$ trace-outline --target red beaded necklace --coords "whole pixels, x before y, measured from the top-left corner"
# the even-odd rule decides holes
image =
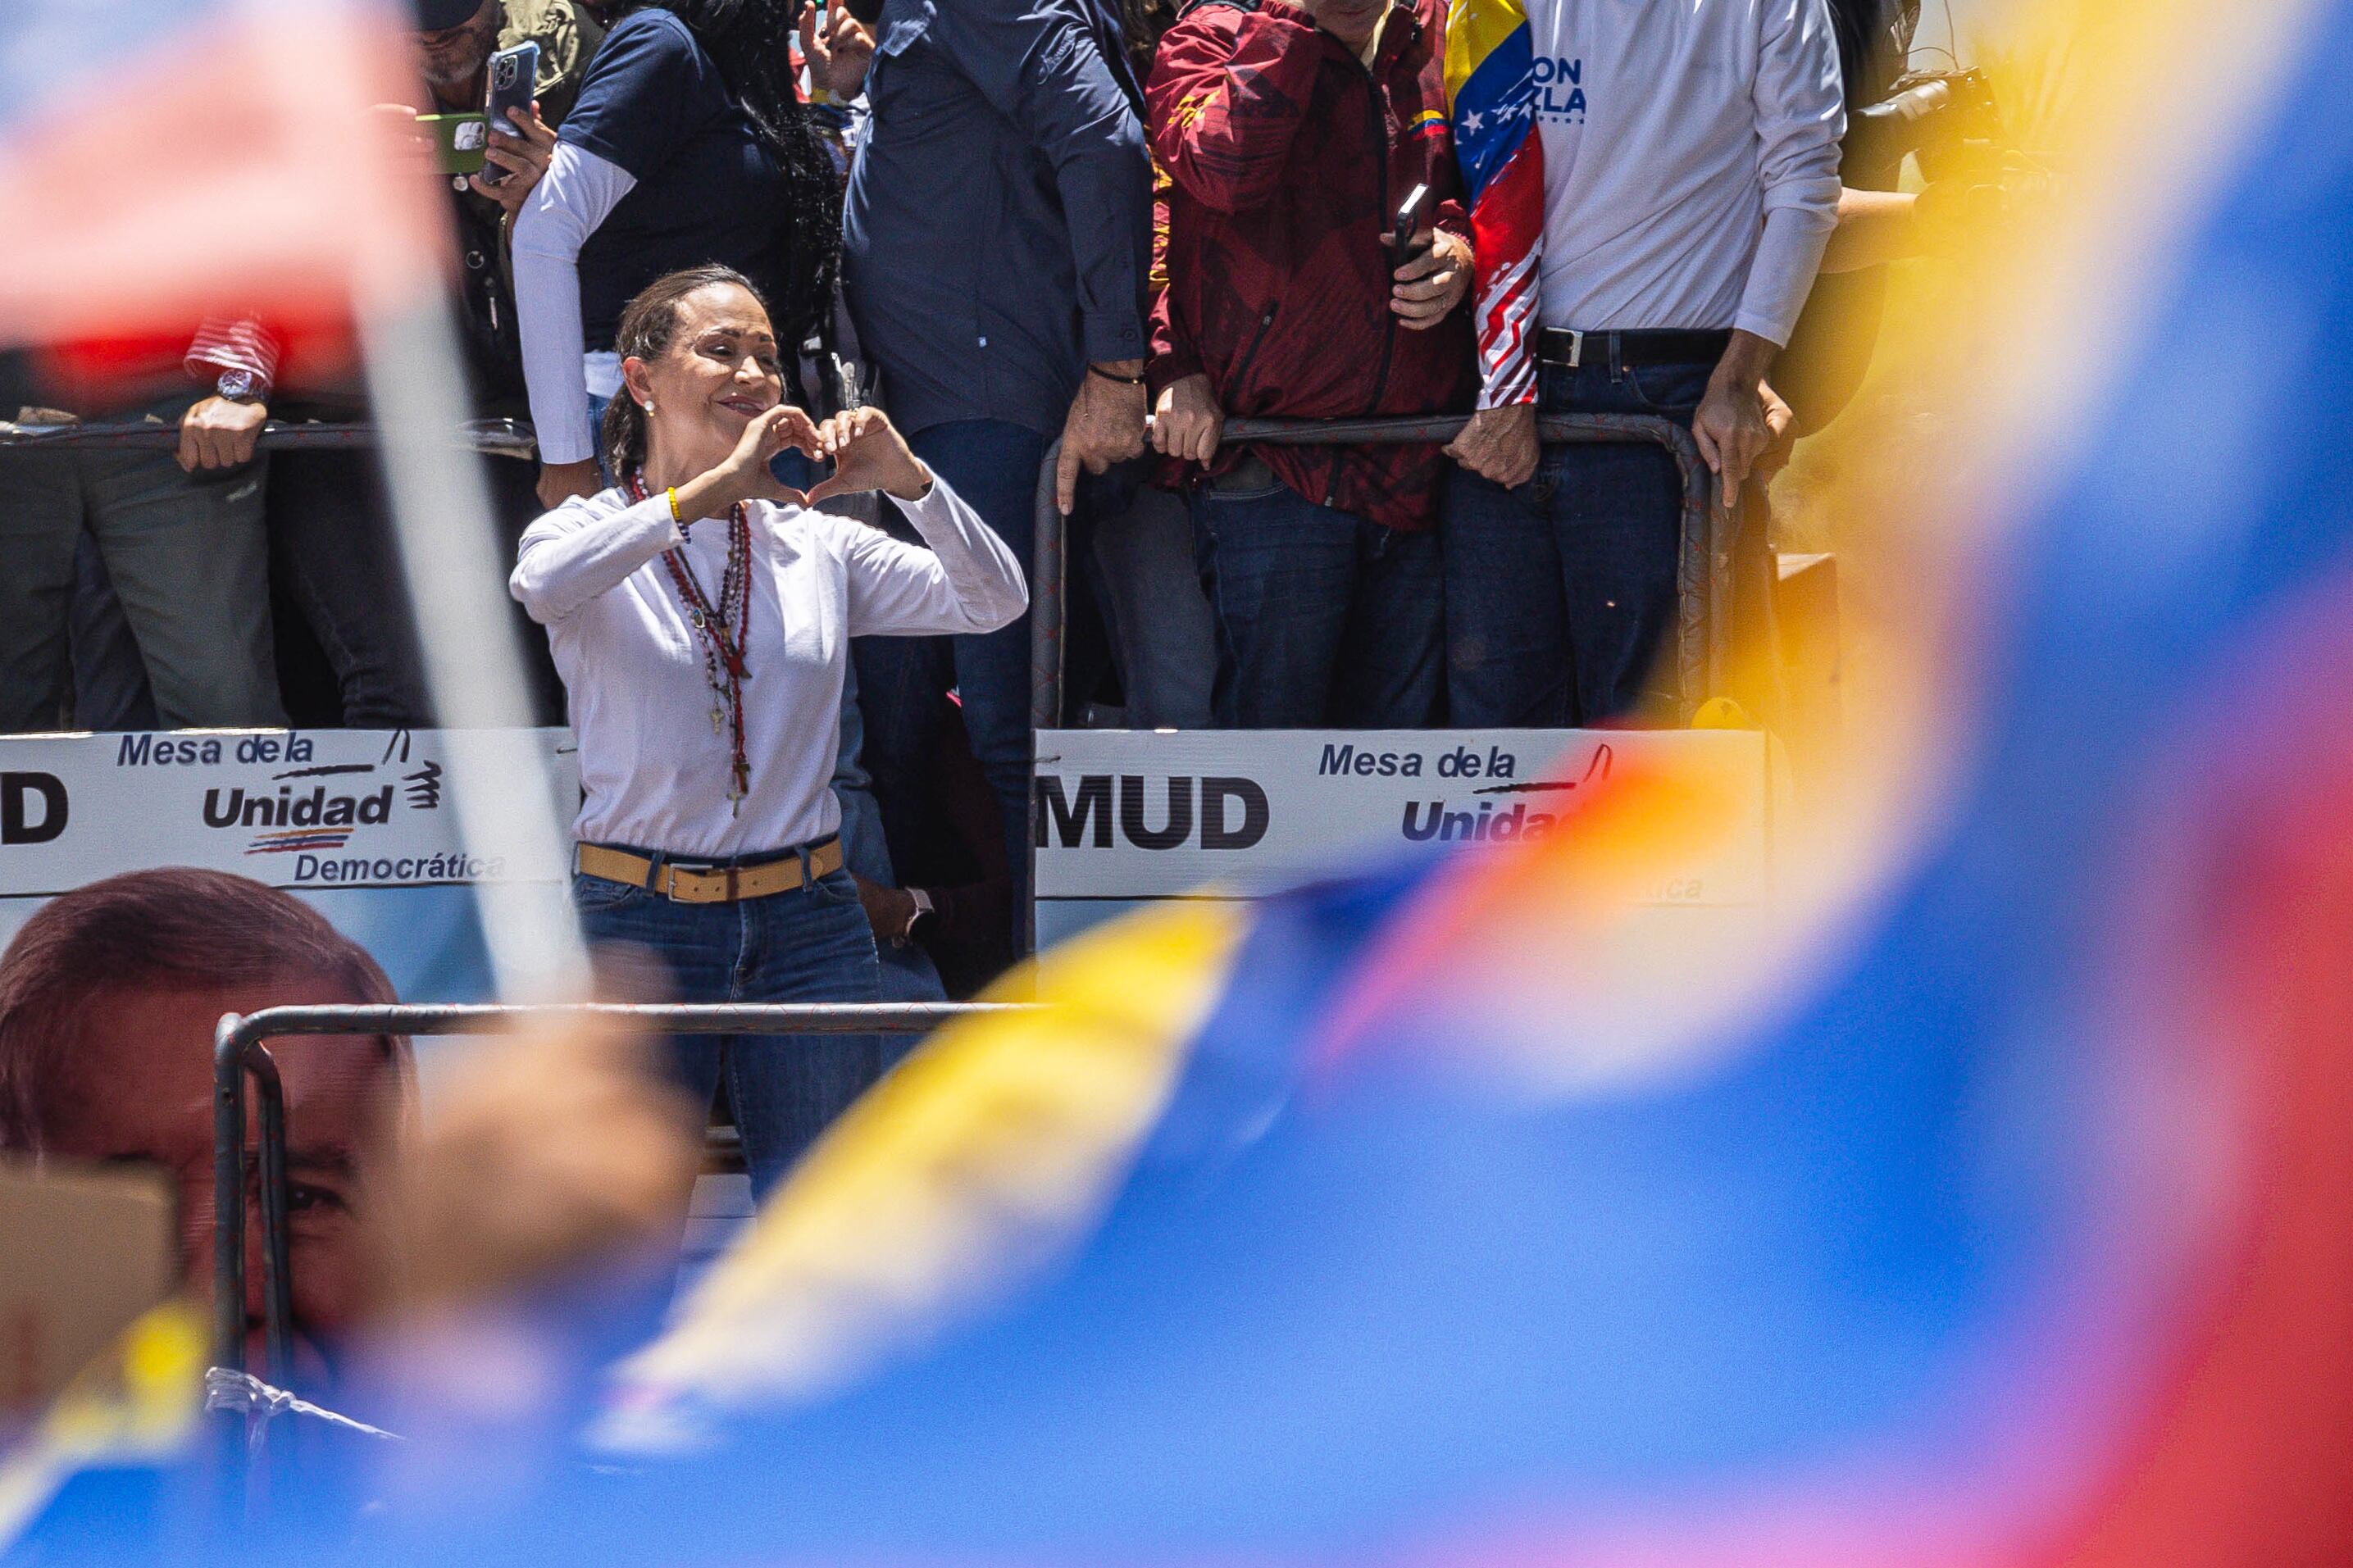
[[[730,509],[728,556],[716,605],[702,590],[682,549],[669,550],[662,557],[687,617],[701,642],[706,681],[714,696],[711,717],[714,735],[728,731],[732,740],[730,798],[732,811],[739,813],[750,784],[741,686],[751,677],[745,661],[750,592],[750,551],[747,507],[739,502]],[[641,470],[628,475],[629,494],[638,503],[649,499]]]

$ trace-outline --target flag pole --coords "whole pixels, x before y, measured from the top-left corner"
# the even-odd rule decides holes
[[[477,900],[499,995],[510,1001],[576,1000],[589,987],[586,950],[568,893],[570,800],[558,801],[559,780],[547,766],[547,748],[536,733],[506,584],[510,565],[501,552],[480,455],[454,437],[470,414],[461,398],[466,381],[448,302],[439,287],[379,278],[355,280],[354,300],[368,391],[382,437],[381,453],[398,551],[439,723],[454,731],[447,758],[461,839],[471,850],[498,845],[513,872],[542,868],[543,879],[485,879],[476,884]]]

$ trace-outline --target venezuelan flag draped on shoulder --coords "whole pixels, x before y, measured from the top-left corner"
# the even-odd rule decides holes
[[[1535,126],[1536,88],[1526,0],[1453,0],[1449,12],[1445,73],[1457,153],[1470,203],[1474,250],[1476,332],[1483,383],[1482,407],[1535,401],[1538,251],[1542,242],[1545,195],[1543,146]]]

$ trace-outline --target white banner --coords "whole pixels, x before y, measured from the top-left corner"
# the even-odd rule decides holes
[[[1059,731],[1038,734],[1036,889],[1041,946],[1137,903],[1199,893],[1214,882],[1218,896],[1247,897],[1390,854],[1469,843],[1504,843],[1550,833],[1580,792],[1647,758],[1707,771],[1737,804],[1738,818],[1711,849],[1657,879],[1644,902],[1665,908],[1715,910],[1759,906],[1768,892],[1772,784],[1767,738],[1755,731]]]
[[[116,873],[164,866],[191,866],[233,872],[287,889],[413,887],[503,881],[561,882],[568,868],[533,846],[461,846],[447,780],[457,749],[486,740],[465,731],[188,731],[0,738],[0,898],[43,898]],[[533,731],[534,750],[568,799],[577,799],[577,769],[567,730]],[[542,779],[518,780],[515,787],[543,787]]]

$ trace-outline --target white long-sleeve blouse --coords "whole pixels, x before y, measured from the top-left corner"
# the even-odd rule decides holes
[[[575,828],[578,839],[702,859],[783,850],[836,833],[840,815],[829,784],[838,752],[847,640],[850,636],[983,633],[1011,624],[1027,607],[1024,572],[1008,548],[943,480],[919,500],[896,502],[931,549],[915,548],[848,518],[795,506],[749,503],[752,576],[743,691],[750,787],[738,811],[729,798],[732,736],[718,723],[701,644],[661,555],[681,546],[705,595],[717,604],[729,546],[724,518],[678,527],[662,493],[633,505],[618,489],[568,500],[531,525],[521,541],[510,592],[547,631],[577,741],[584,800]]]

